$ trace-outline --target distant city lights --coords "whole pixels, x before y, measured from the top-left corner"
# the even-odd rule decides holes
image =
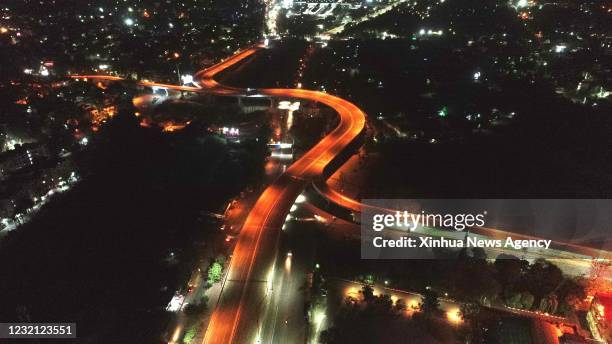
[[[443,34],[443,30],[437,30],[435,31],[431,29],[420,29],[418,33],[418,35],[423,36],[442,36]]]

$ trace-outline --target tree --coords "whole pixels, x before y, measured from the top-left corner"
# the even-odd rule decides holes
[[[523,309],[527,309],[527,310],[532,308],[534,301],[534,295],[528,292],[523,292],[521,295],[521,305]]]
[[[374,292],[372,287],[368,285],[365,285],[360,292],[364,301],[367,302],[369,302],[373,300],[374,298]]]
[[[475,247],[471,249],[471,254],[474,259],[481,260],[485,260],[487,259],[487,255],[484,249],[480,247]]]
[[[516,257],[508,255],[499,255],[495,261],[494,265],[496,270],[496,278],[503,288],[506,293],[513,291],[515,286],[519,281],[529,265],[529,263]]]
[[[406,310],[407,308],[407,306],[404,300],[402,299],[400,299],[396,301],[394,306],[394,310],[398,312],[402,312]]]
[[[197,333],[197,328],[196,326],[192,326],[186,333],[183,339],[183,343],[186,344],[190,344],[193,340],[195,337]]]
[[[557,311],[558,305],[557,295],[551,293],[543,298],[542,299],[539,306],[540,311],[551,314],[553,314]]]
[[[408,337],[412,343],[454,342],[452,330],[446,322],[435,319],[411,319],[395,306],[388,295],[367,296],[368,300],[352,300],[344,303],[333,320],[333,326],[321,334],[321,342],[326,344],[355,343],[404,343]],[[370,295],[371,287],[367,286],[362,290],[362,295]]]
[[[479,304],[473,303],[468,303],[460,305],[460,310],[462,318],[466,320],[470,320],[476,318],[480,312],[481,308]]]
[[[567,279],[563,285],[558,289],[557,293],[560,306],[563,311],[568,311],[576,307],[584,300],[586,296],[586,292],[583,280],[575,279]]]
[[[495,272],[491,264],[483,259],[466,256],[458,260],[456,266],[446,275],[450,277],[449,280],[448,290],[455,294],[465,301],[479,302],[486,304],[497,297],[501,289],[501,287],[495,276]]]
[[[530,309],[533,305],[534,300],[534,296],[526,291],[521,293],[517,292],[510,295],[506,300],[506,305],[510,307],[521,309],[526,309],[526,310]]]
[[[534,264],[530,265],[524,277],[526,287],[529,292],[535,296],[536,300],[540,300],[545,296],[553,292],[563,283],[564,279],[562,272],[557,266],[543,259],[538,259]]]
[[[438,298],[438,294],[434,291],[428,288],[423,295],[422,303],[420,304],[420,308],[425,315],[432,316],[437,316],[441,312],[439,308],[440,304]]]
[[[480,342],[474,339],[482,337],[482,328],[479,323],[481,316],[481,306],[476,303],[468,303],[460,305],[460,312],[462,319],[466,321],[468,326],[463,326],[460,330],[461,336],[466,339],[466,342]]]
[[[211,284],[218,282],[221,278],[222,274],[223,266],[217,262],[214,262],[211,266],[208,271],[208,283]]]

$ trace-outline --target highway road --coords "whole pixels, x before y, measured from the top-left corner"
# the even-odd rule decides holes
[[[203,343],[286,343],[295,342],[294,335],[300,331],[284,329],[276,325],[272,328],[280,328],[281,335],[276,336],[276,331],[263,330],[262,316],[268,314],[268,309],[278,306],[282,309],[301,309],[301,305],[296,306],[288,295],[296,295],[296,283],[286,276],[281,276],[278,302],[272,300],[275,296],[273,287],[280,234],[283,225],[292,205],[306,185],[323,174],[323,169],[355,139],[360,135],[365,126],[365,113],[353,104],[343,99],[321,92],[298,89],[259,89],[255,92],[266,97],[295,98],[318,102],[335,109],[339,117],[339,125],[295,162],[264,191],[253,207],[247,218],[237,239],[227,276],[219,301],[213,313]],[[229,96],[245,96],[248,90],[224,86],[213,79],[217,74],[233,66],[256,53],[263,46],[257,46],[241,52],[218,64],[196,74],[195,79],[203,88],[170,85],[148,82],[138,82],[142,86],[154,86],[177,90],[208,93]],[[119,81],[123,78],[111,76],[83,75],[72,75],[73,79],[89,79]],[[301,327],[298,321],[292,321],[292,326]]]
[[[501,254],[513,255],[532,262],[539,258],[543,258],[557,265],[565,275],[575,277],[584,276],[590,274],[592,263],[591,259],[578,253],[574,253],[566,251],[561,251],[553,249],[549,250],[543,250],[519,251],[509,248],[486,248],[485,252],[489,258],[493,259]],[[356,240],[361,240],[361,229],[359,224],[335,217],[331,214],[309,203],[301,205],[312,213],[317,215],[322,222],[327,223],[329,228],[328,235],[332,236],[333,240],[341,240],[345,239]],[[439,237],[443,235],[448,238],[461,239],[465,237],[465,232],[443,231],[432,228],[421,228],[415,232],[406,232],[405,230],[393,228],[386,228],[381,234],[386,238],[396,240],[404,236],[409,236],[418,237],[422,235],[426,235],[434,237]],[[612,282],[612,270],[608,269],[602,273],[601,277]],[[483,239],[487,238],[485,235],[473,233],[469,237],[479,237]],[[514,234],[510,233],[513,238],[517,236]]]
[[[296,98],[318,102],[333,108],[338,114],[340,120],[338,126],[294,163],[263,192],[248,216],[239,235],[228,272],[228,278],[210,322],[203,343],[253,343],[294,342],[295,338],[289,339],[293,331],[283,330],[284,334],[275,338],[275,331],[268,331],[263,328],[262,313],[267,314],[265,307],[274,307],[275,302],[268,301],[275,293],[273,286],[281,229],[293,203],[309,182],[323,174],[323,169],[355,139],[361,134],[365,126],[365,113],[348,101],[325,93],[299,89],[257,89],[255,93],[267,96],[286,98]],[[235,95],[246,94],[246,90],[221,85],[213,79],[218,73],[254,54],[261,47],[256,47],[244,51],[219,64],[197,74],[195,78],[202,87],[215,94],[224,95]],[[279,295],[283,292],[285,276],[281,280]],[[289,294],[279,297],[286,302]],[[292,306],[300,309],[300,304]]]
[[[377,207],[361,203],[360,201],[351,198],[334,189],[324,179],[316,179],[313,185],[316,191],[332,202],[356,214],[362,213],[366,208],[371,211],[375,210],[384,213],[395,214],[397,210]],[[552,247],[561,253],[569,253],[581,256],[577,258],[583,259],[591,257],[605,259],[612,259],[612,252],[603,249],[599,249],[575,243],[558,240],[552,240]],[[509,237],[519,240],[532,240],[549,239],[526,234],[511,232],[489,227],[470,227],[469,232],[476,234],[492,239],[499,239],[504,240]],[[555,258],[567,258],[564,254]]]
[[[286,309],[292,304],[295,309],[300,309],[301,305],[293,303],[291,295],[295,295],[292,279],[279,267],[285,260],[284,252],[279,253],[278,249],[281,230],[292,205],[306,186],[314,180],[322,180],[324,168],[361,134],[365,126],[365,113],[353,104],[343,99],[321,92],[299,89],[266,89],[248,90],[225,86],[215,80],[219,73],[254,55],[262,46],[258,46],[245,50],[214,66],[196,74],[195,79],[202,88],[141,82],[141,86],[155,86],[178,90],[233,96],[258,95],[282,98],[294,98],[318,102],[333,108],[339,116],[338,126],[295,162],[268,187],[263,192],[248,215],[238,237],[221,296],[211,318],[203,343],[294,343],[296,338],[289,338],[295,330],[283,330],[283,336],[276,336],[275,330],[269,330],[268,316],[277,306]],[[325,190],[340,204],[346,204],[350,208],[361,209],[361,203],[331,190]],[[72,78],[94,78],[115,81],[121,78],[80,75]],[[488,229],[484,234],[494,237],[504,233]],[[572,249],[582,251],[585,247],[572,245]],[[521,238],[513,233],[508,233],[514,237]],[[280,317],[275,316],[274,324]]]

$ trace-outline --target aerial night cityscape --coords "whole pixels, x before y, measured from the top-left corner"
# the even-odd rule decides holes
[[[0,0],[0,343],[271,344],[408,343],[541,344],[612,343],[612,1],[596,0]]]

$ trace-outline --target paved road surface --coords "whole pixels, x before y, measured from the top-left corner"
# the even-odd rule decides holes
[[[340,118],[338,126],[309,151],[294,163],[274,182],[264,191],[247,218],[238,239],[229,269],[227,281],[208,328],[204,343],[271,343],[289,339],[291,331],[286,331],[281,327],[279,337],[275,337],[275,330],[271,331],[263,330],[261,318],[267,307],[286,309],[291,306],[291,290],[295,290],[289,277],[282,277],[279,289],[275,292],[272,287],[279,241],[279,235],[288,213],[295,200],[309,182],[322,175],[323,169],[361,133],[365,125],[365,114],[353,104],[345,100],[325,93],[299,89],[258,89],[256,93],[267,96],[303,99],[322,103],[336,110]],[[245,94],[245,90],[222,86],[212,79],[220,72],[232,66],[255,53],[258,48],[251,48],[231,58],[196,75],[196,79],[204,87],[216,94],[232,95]],[[270,302],[269,298],[274,298],[278,292],[281,302]]]

